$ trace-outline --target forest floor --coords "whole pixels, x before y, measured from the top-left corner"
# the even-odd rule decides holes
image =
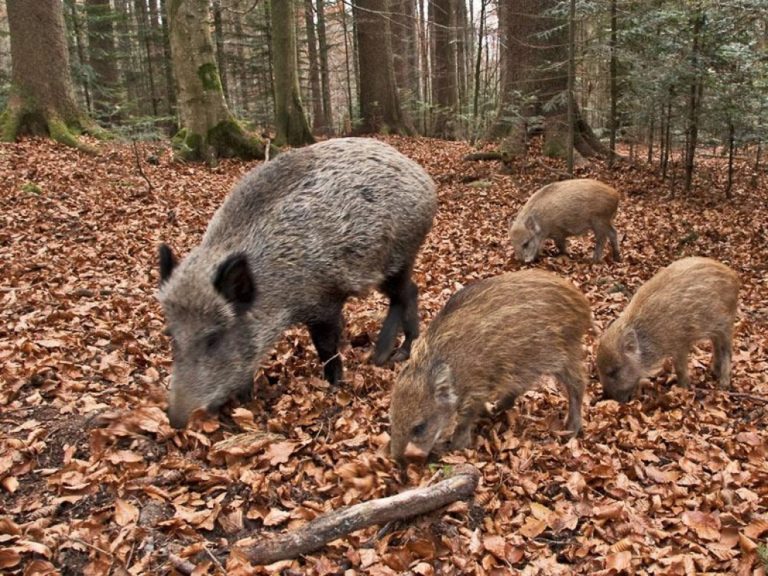
[[[386,309],[381,295],[350,301],[345,310],[345,384],[335,392],[320,378],[321,368],[304,328],[289,329],[257,373],[255,400],[178,432],[170,428],[164,412],[171,355],[155,293],[158,280],[156,249],[165,240],[183,255],[199,241],[208,220],[234,182],[254,164],[226,161],[215,168],[173,163],[164,144],[108,145],[95,157],[37,139],[0,147],[0,571],[4,574],[172,574],[169,552],[198,565],[195,574],[528,574],[766,574],[768,560],[768,180],[763,174],[753,189],[747,176],[737,178],[732,201],[723,200],[724,165],[719,159],[706,160],[694,197],[668,199],[669,188],[643,166],[622,165],[612,173],[600,164],[580,170],[578,176],[595,176],[612,183],[625,194],[617,217],[624,262],[591,264],[592,237],[570,240],[572,259],[554,256],[552,245],[537,266],[564,275],[582,289],[592,305],[596,329],[587,339],[590,377],[581,436],[568,440],[561,434],[567,401],[550,382],[529,393],[503,416],[480,423],[474,449],[445,455],[444,464],[473,463],[482,473],[475,499],[405,522],[358,531],[309,556],[264,567],[249,566],[233,549],[242,539],[293,528],[323,512],[429,483],[436,468],[410,466],[405,482],[387,456],[389,393],[396,373],[366,361]],[[592,357],[597,335],[624,307],[634,291],[664,265],[686,255],[706,255],[733,266],[743,280],[734,347],[732,392],[719,391],[707,371],[710,350],[705,343],[691,355],[693,389],[679,389],[663,371],[637,400],[625,405],[602,399]],[[424,326],[456,289],[474,280],[518,268],[507,239],[508,220],[536,188],[557,178],[542,158],[504,172],[498,162],[464,162],[470,145],[422,139],[386,139],[425,166],[438,184],[441,206],[416,268]],[[137,157],[152,187],[138,172]]]

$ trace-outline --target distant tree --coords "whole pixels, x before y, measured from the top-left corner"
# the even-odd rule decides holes
[[[429,5],[430,17],[432,24],[432,100],[434,111],[431,133],[436,137],[448,139],[456,138],[456,131],[458,104],[457,57],[455,35],[455,16],[457,11],[456,0],[432,0]]]
[[[313,131],[317,133],[322,133],[325,129],[325,119],[323,111],[323,96],[321,91],[320,70],[316,30],[314,19],[314,9],[313,0],[304,0],[304,10],[309,66],[309,73],[312,109],[312,121]]]
[[[226,104],[219,76],[210,32],[208,0],[173,0],[167,3],[173,69],[178,89],[178,101],[181,120],[181,129],[174,139],[178,154],[184,159],[214,161],[219,157],[263,158],[264,146],[260,140],[246,132],[230,113]]]
[[[361,123],[357,129],[359,133],[385,132],[403,134],[413,134],[413,127],[401,107],[395,76],[392,46],[388,13],[388,0],[355,0],[354,7],[355,29],[357,42],[359,73],[359,90]]]
[[[96,117],[101,120],[114,120],[118,118],[120,98],[120,86],[114,32],[114,26],[115,14],[112,9],[109,0],[86,0],[85,6],[88,34],[88,43],[89,61],[93,75],[93,104]]]
[[[272,51],[274,62],[274,80],[276,111],[277,143],[298,146],[314,142],[304,111],[299,90],[295,26],[295,8],[293,0],[272,0],[271,5],[272,43]]]
[[[59,0],[6,0],[11,43],[12,65],[12,86],[7,106],[0,119],[3,140],[11,141],[24,134],[48,135],[55,140],[71,146],[83,147],[75,134],[82,131],[98,132],[97,128],[76,102],[71,76],[62,4]]]

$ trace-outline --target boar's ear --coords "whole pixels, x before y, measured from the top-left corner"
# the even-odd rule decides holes
[[[631,356],[640,357],[641,353],[640,342],[637,332],[633,329],[629,329],[624,334],[622,342],[622,349],[625,354]]]
[[[541,229],[540,225],[535,217],[533,215],[526,217],[525,225],[528,230],[535,234],[540,233]]]
[[[256,296],[256,286],[248,265],[247,257],[241,253],[236,253],[231,255],[219,265],[214,276],[213,284],[217,291],[221,294],[240,311],[247,309],[253,302]]]
[[[177,263],[176,259],[171,249],[167,244],[164,243],[160,245],[158,253],[159,255],[160,279],[160,285],[164,284],[170,277],[173,270]]]
[[[440,361],[432,366],[430,376],[430,380],[433,396],[438,403],[449,408],[454,408],[458,401],[455,390],[453,374],[449,365],[444,362]]]

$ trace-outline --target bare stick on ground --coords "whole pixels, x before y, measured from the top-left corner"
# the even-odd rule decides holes
[[[316,550],[333,540],[374,524],[382,524],[411,517],[435,510],[457,500],[470,498],[474,492],[480,477],[479,471],[471,465],[457,466],[452,475],[436,484],[406,491],[396,495],[354,505],[320,516],[297,530],[280,535],[244,549],[244,553],[252,564],[268,564],[281,560],[293,558]]]

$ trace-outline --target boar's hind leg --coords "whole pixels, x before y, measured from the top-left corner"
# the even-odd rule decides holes
[[[721,335],[712,338],[713,348],[712,371],[715,376],[719,381],[719,387],[725,389],[730,387],[731,358],[732,350],[732,346],[730,337]]]
[[[607,234],[610,241],[612,258],[614,262],[621,262],[621,256],[619,248],[618,237],[616,229],[611,225],[610,225],[607,231]]]
[[[568,409],[568,414],[566,422],[566,429],[570,431],[573,435],[577,435],[581,429],[582,423],[582,406],[583,398],[586,382],[586,377],[581,366],[581,358],[573,360],[577,367],[564,369],[557,377],[567,392],[569,404]]]
[[[595,243],[596,242],[594,250],[593,259],[594,262],[600,262],[602,258],[603,249],[606,241],[606,236],[607,232],[600,226],[594,226],[595,239]]]
[[[326,320],[314,320],[306,323],[320,359],[323,364],[324,376],[327,381],[335,385],[341,381],[343,376],[342,362],[338,350],[341,336],[343,320],[341,313],[341,306],[337,306]]]
[[[410,278],[410,269],[407,269],[385,280],[381,287],[382,292],[390,299],[389,309],[378,338],[373,358],[374,363],[378,365],[384,364],[391,359],[396,362],[409,358],[412,342],[419,336],[418,305],[418,289]],[[404,342],[398,351],[393,355],[397,333],[402,326],[405,336]]]

